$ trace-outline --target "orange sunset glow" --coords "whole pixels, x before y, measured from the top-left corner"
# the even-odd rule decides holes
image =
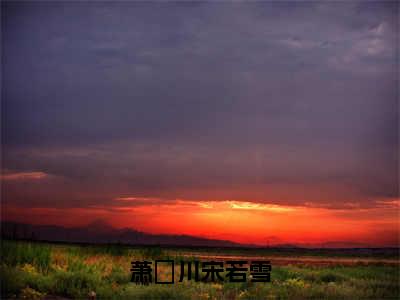
[[[347,245],[394,246],[398,244],[399,229],[399,220],[397,211],[399,203],[399,199],[382,201],[380,208],[354,208],[350,210],[276,205],[238,201],[188,201],[182,200],[168,201],[164,204],[159,204],[159,199],[149,198],[122,197],[115,199],[119,206],[95,206],[88,208],[70,208],[66,209],[44,208],[39,207],[24,211],[14,207],[5,207],[3,213],[14,220],[27,221],[36,224],[55,224],[69,226],[83,226],[94,220],[106,220],[113,226],[117,228],[132,228],[145,232],[157,234],[182,234],[233,241],[246,244],[253,244],[266,246],[288,244],[307,246],[312,245],[321,245],[334,241],[340,246]],[[136,205],[129,205],[140,199],[142,204]],[[156,203],[146,205],[147,201]]]

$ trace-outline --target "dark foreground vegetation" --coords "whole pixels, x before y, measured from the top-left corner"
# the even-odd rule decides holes
[[[256,255],[272,261],[271,283],[254,283],[250,282],[238,283],[221,282],[209,283],[190,281],[176,282],[172,285],[161,285],[151,284],[147,286],[136,285],[131,282],[130,264],[132,260],[174,259],[175,261],[201,259],[202,254],[209,255],[218,251],[209,249],[189,249],[150,247],[128,247],[116,245],[91,246],[87,245],[58,244],[3,240],[1,247],[1,298],[48,299],[57,298],[88,298],[95,295],[96,299],[132,299],[136,298],[155,299],[398,299],[400,293],[398,257],[391,254],[377,254],[376,259],[365,260],[365,256],[371,258],[371,253],[360,255],[360,260],[352,253],[346,256],[342,253],[335,256],[336,260],[328,265],[321,264],[315,259],[302,260],[305,256],[309,258],[309,252],[293,251],[293,260],[285,260],[289,263],[274,265],[274,260],[279,261],[279,252],[252,251],[228,250],[224,253],[219,252],[218,255],[235,255],[244,259]],[[167,275],[171,271],[167,269],[160,269]],[[324,258],[329,260],[329,256],[324,252]],[[347,256],[342,260],[336,257]],[[179,273],[177,265],[175,275]]]

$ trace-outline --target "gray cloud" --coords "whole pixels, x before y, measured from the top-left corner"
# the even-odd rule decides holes
[[[193,198],[196,189],[199,198],[205,196],[251,198],[257,200],[289,203],[329,201],[334,197],[343,202],[353,197],[368,205],[380,197],[398,196],[398,94],[397,3],[262,3],[70,3],[72,2],[2,3],[3,50],[2,131],[3,167],[18,171],[39,171],[59,176],[60,183],[49,182],[48,190],[55,190],[45,195],[37,184],[33,201],[52,201],[59,196],[63,204],[100,202],[122,194],[174,197],[187,195]],[[30,198],[12,194],[15,189],[9,186],[8,200]],[[58,192],[75,189],[74,195]]]

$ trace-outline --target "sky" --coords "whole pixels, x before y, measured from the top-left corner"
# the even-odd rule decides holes
[[[375,246],[399,246],[399,159],[398,62],[399,4],[394,2],[77,2],[1,2],[2,46],[1,134],[2,142],[2,219],[42,224],[56,224],[66,226],[83,226],[91,221],[101,219],[118,228],[129,227],[147,232],[187,234],[257,244],[316,244],[337,242]]]

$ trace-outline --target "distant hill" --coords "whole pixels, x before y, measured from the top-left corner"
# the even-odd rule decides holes
[[[186,235],[150,234],[128,228],[120,229],[116,229],[106,222],[102,220],[97,220],[83,227],[67,227],[52,225],[36,225],[12,222],[5,221],[1,223],[1,234],[2,238],[62,242],[97,244],[104,244],[115,243],[127,245],[148,246],[156,245],[165,246],[192,247],[206,247],[237,248],[246,249],[250,251],[263,249],[269,251],[276,251],[288,253],[328,253],[337,255],[368,254],[399,254],[399,248],[374,248],[361,243],[340,241],[334,241],[316,244],[278,244],[266,247],[252,244],[243,244],[225,240],[220,240],[204,238]]]
[[[133,245],[158,245],[181,246],[196,246],[219,247],[237,247],[250,246],[223,240],[217,240],[185,235],[175,235],[153,234],[146,233],[127,228],[123,229],[118,229],[114,228],[104,221],[98,220],[84,227],[76,227],[68,228],[60,226],[50,225],[37,225],[9,222],[1,222],[1,230],[2,238],[21,239],[28,239],[44,241],[72,242],[85,243],[117,243]]]
[[[367,248],[371,246],[365,243],[354,242],[342,241],[332,241],[328,242],[322,243],[318,245],[321,248]]]

